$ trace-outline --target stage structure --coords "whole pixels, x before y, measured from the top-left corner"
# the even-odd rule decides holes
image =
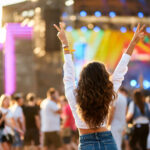
[[[15,56],[15,42],[18,38],[21,39],[32,39],[32,33],[33,29],[30,27],[26,27],[28,26],[23,27],[19,24],[15,24],[11,23],[13,24],[7,24],[6,29],[6,40],[5,45],[3,45],[5,53],[4,51],[4,73],[5,83],[4,81],[5,87],[5,93],[8,94],[13,94],[15,92],[16,88],[16,66],[15,61],[16,63]],[[2,48],[2,43],[1,45],[1,50]]]

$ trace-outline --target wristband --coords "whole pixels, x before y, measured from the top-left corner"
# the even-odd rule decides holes
[[[64,48],[64,52],[65,51],[75,52],[75,49],[71,49],[71,50],[68,48]]]

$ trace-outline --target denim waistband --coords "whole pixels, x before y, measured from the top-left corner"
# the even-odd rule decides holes
[[[109,138],[110,137],[111,138],[112,137],[112,133],[109,131],[105,131],[107,132],[100,132],[88,134],[82,135],[80,137],[80,141],[84,141],[88,140],[92,141],[95,140],[93,141],[98,140],[104,140]]]

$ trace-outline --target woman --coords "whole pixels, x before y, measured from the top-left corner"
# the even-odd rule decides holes
[[[69,105],[67,100],[65,96],[61,96],[60,98],[62,107],[62,117],[61,115],[62,119],[62,137],[64,145],[64,149],[66,150],[70,150],[73,149],[72,146],[73,148],[72,143],[72,136],[73,138],[76,132],[76,128],[74,119]]]
[[[147,103],[145,103],[145,101],[143,93],[139,90],[136,90],[135,89],[133,99],[134,97],[134,102],[131,102],[129,106],[127,117],[127,121],[130,121],[132,118],[134,126],[133,129],[130,141],[131,148],[134,150],[140,149],[142,150],[146,150],[147,145],[147,141],[149,130],[149,126],[150,112],[149,107]]]
[[[5,125],[5,118],[6,114],[3,115],[1,111],[0,112],[0,149],[2,149],[1,144],[3,140],[2,141],[3,136],[3,133]]]
[[[11,149],[11,145],[13,141],[13,130],[11,129],[17,129],[15,128],[15,124],[11,111],[9,110],[10,102],[10,97],[6,95],[2,95],[0,98],[0,110],[2,114],[2,123],[1,134],[2,132],[1,140],[1,144],[3,149],[5,150],[9,150]]]
[[[8,124],[12,124],[13,120],[12,122],[12,115],[9,109],[10,101],[10,97],[5,95],[2,95],[0,98],[0,110],[5,118],[3,125],[2,139],[1,142],[3,144],[1,144],[4,150],[9,150],[11,149],[12,139],[12,131],[13,133],[12,129],[8,126]]]
[[[124,93],[124,88],[120,88],[118,94],[118,96],[114,103],[111,107],[108,117],[107,121],[108,127],[110,126],[111,131],[116,143],[118,150],[122,150],[122,146],[123,134],[124,129],[126,125],[126,117],[127,103],[127,99],[125,94]]]
[[[149,125],[149,132],[147,140],[147,150],[150,150],[150,123]],[[150,109],[150,96],[147,96],[146,99],[146,101],[149,107],[149,111]]]
[[[62,23],[60,23],[60,27],[53,25],[59,31],[58,36],[63,45],[64,51],[64,57],[65,61],[64,68],[64,74],[65,94],[67,98],[73,114],[77,126],[79,130],[80,137],[80,141],[79,150],[105,150],[103,149],[111,150],[116,150],[117,148],[111,133],[112,132],[108,131],[104,123],[108,112],[109,106],[114,99],[117,91],[121,84],[127,71],[127,66],[130,59],[130,55],[132,55],[134,47],[140,39],[144,38],[143,29],[144,31],[144,26],[142,26],[141,29],[139,24],[131,42],[126,52],[123,56],[114,73],[112,77],[110,82],[110,76],[105,67],[103,63],[97,62],[92,62],[86,65],[81,72],[77,88],[75,85],[75,76],[73,63],[71,54],[71,50],[69,48],[68,43]]]

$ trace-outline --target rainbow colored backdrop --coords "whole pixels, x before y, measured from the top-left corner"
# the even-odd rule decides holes
[[[71,47],[76,49],[75,55],[80,59],[79,55],[81,54],[81,56],[84,61],[84,62],[92,60],[96,60],[104,62],[107,66],[108,68],[113,69],[114,69],[123,52],[127,47],[132,38],[133,34],[133,32],[129,31],[125,33],[123,33],[118,30],[100,30],[99,32],[91,31],[93,30],[88,30],[84,32],[80,30],[74,30],[70,32],[67,32],[68,37]],[[142,54],[146,54],[150,56],[150,43],[145,44],[144,42],[140,41],[135,48],[138,53]],[[76,50],[80,48],[78,47],[81,47],[80,50]],[[85,52],[80,52],[83,51]]]

